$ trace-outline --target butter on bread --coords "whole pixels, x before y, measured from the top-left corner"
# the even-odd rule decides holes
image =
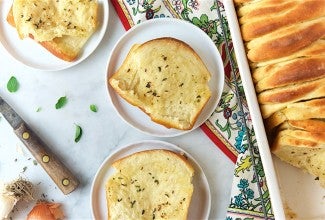
[[[14,0],[13,5],[13,15],[16,28],[20,38],[26,38],[31,34],[35,40],[40,42],[45,41],[49,41],[57,37],[68,36],[86,37],[89,33],[93,33],[96,27],[97,7],[97,2],[93,0],[29,0]]]
[[[196,52],[188,45],[182,41],[174,38],[165,37],[155,39],[139,44],[133,45],[121,66],[115,73],[110,73],[109,83],[119,95],[131,104],[138,107],[152,118],[151,120],[168,128],[174,128],[182,130],[190,130],[194,125],[200,113],[205,106],[211,96],[211,92],[208,85],[211,75],[207,68]]]
[[[97,26],[97,16],[98,4],[96,0],[86,1],[65,1],[48,0],[36,1],[37,0],[27,1],[15,0],[7,16],[8,23],[15,27],[18,33],[21,38],[30,37],[40,44],[54,55],[59,58],[66,61],[74,61],[80,54],[87,41],[95,31]]]
[[[108,219],[187,219],[190,204],[193,192],[192,178],[194,174],[194,169],[185,156],[168,150],[159,149],[138,152],[125,157],[114,162],[112,166],[116,169],[115,173],[110,176],[105,186],[108,212]]]
[[[325,5],[323,0],[294,0],[290,1],[282,0],[261,0],[257,1],[251,0],[244,1],[240,0],[235,0],[242,35],[245,42],[246,50],[261,111],[271,147],[271,151],[282,160],[306,171],[319,178],[320,185],[325,187],[325,78]]]

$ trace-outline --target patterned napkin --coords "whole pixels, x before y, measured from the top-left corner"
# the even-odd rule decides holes
[[[214,112],[201,128],[210,139],[235,163],[234,178],[231,196],[226,219],[230,220],[234,219],[238,220],[243,219],[274,219],[268,189],[262,164],[259,155],[247,105],[239,73],[234,60],[235,55],[234,53],[227,21],[222,2],[215,0],[116,0],[111,0],[126,30],[137,24],[150,19],[156,18],[171,17],[185,20],[192,23],[200,28],[213,40],[221,55],[224,63],[225,76],[225,85],[221,100]],[[239,86],[239,91],[236,92],[235,81]],[[239,98],[244,107],[239,106]],[[220,13],[220,18],[218,15],[218,10]],[[230,60],[233,59],[232,66]],[[231,57],[227,56],[229,53]]]

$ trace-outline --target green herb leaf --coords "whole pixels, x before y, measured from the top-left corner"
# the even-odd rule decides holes
[[[75,134],[75,142],[77,143],[80,139],[82,135],[82,128],[78,125],[76,125]]]
[[[13,75],[9,80],[7,84],[7,87],[8,91],[12,93],[17,91],[19,87],[19,84],[17,80]]]
[[[90,105],[90,110],[94,112],[97,112],[98,110],[97,106],[93,104]]]
[[[39,106],[36,110],[36,112],[40,112],[42,108],[40,107]]]
[[[60,97],[55,105],[55,108],[58,109],[62,108],[67,102],[67,99],[65,95],[64,97]]]

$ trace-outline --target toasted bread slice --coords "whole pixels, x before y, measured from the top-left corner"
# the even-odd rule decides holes
[[[194,174],[194,169],[184,156],[167,150],[156,149],[152,150],[142,151],[120,159],[113,163],[116,172],[110,177],[106,184],[106,193],[108,212],[108,219],[186,219],[193,192],[192,178]]]
[[[94,32],[97,26],[97,8],[98,6],[97,1],[91,1],[91,13],[90,18],[85,15],[85,17],[83,17],[82,11],[86,10],[86,7],[80,7],[79,17],[71,17],[71,19],[76,20],[76,23],[78,23],[78,27],[71,22],[67,22],[68,27],[74,27],[72,28],[68,28],[64,31],[61,23],[60,28],[55,29],[54,23],[50,23],[51,25],[46,26],[36,25],[32,25],[36,29],[26,28],[19,28],[23,29],[22,33],[18,33],[20,37],[24,37],[28,36],[33,39],[54,55],[59,58],[63,60],[71,62],[77,59],[81,52],[85,44]],[[51,14],[51,5],[55,4],[53,3],[46,7],[41,7],[41,6],[47,2],[46,0],[34,2],[37,6],[35,10],[38,12],[40,7],[42,10],[45,9],[46,13],[42,13],[38,15],[38,17],[35,16],[33,20],[31,19],[29,23],[37,19],[42,23],[46,23],[42,19],[42,17],[47,16],[46,12]],[[7,22],[17,29],[16,24],[17,19],[14,15],[13,8],[12,6],[7,16]],[[25,9],[20,16],[17,10],[16,12],[16,16],[21,17],[25,17],[25,13],[29,11]],[[18,19],[20,26],[24,27],[24,22]],[[70,11],[74,10],[75,5],[73,6],[69,6]],[[82,22],[89,25],[82,26]],[[27,4],[30,4],[34,5],[32,1]],[[53,34],[56,29],[58,33]],[[87,2],[80,5],[87,5]],[[36,39],[34,35],[38,36]]]
[[[138,107],[151,117],[152,120],[168,128],[174,128],[182,130],[190,130],[194,125],[199,115],[211,96],[211,92],[208,83],[210,78],[210,74],[204,63],[192,48],[182,41],[172,38],[158,38],[146,42],[142,44],[137,44],[132,47],[126,58],[121,66],[115,73],[111,74],[109,81],[110,84],[120,96],[133,105]]]

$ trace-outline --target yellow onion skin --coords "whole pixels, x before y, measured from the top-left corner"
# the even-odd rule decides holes
[[[61,215],[59,218],[57,215],[58,212],[62,212],[59,209],[59,205],[55,203],[39,202],[41,203],[37,203],[30,212],[27,217],[27,220],[56,220],[60,219]]]

